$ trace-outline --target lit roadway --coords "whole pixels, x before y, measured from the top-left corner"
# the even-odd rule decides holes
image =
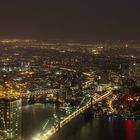
[[[77,70],[66,68],[61,68],[59,69],[64,70],[76,72]],[[90,77],[92,75],[90,73],[82,72],[83,74]]]
[[[56,126],[52,126],[49,130],[44,131],[34,138],[32,139],[35,140],[47,140],[53,135],[61,128],[71,121],[72,120],[78,116],[82,113],[86,111],[87,109],[91,107],[91,100],[89,100],[86,104],[72,113],[61,121],[59,122],[61,123],[54,125]],[[112,95],[112,90],[107,91],[104,95],[99,96],[101,97],[94,98],[94,96],[91,98],[93,98],[92,105],[97,103],[109,96]]]
[[[33,92],[26,93],[22,93],[18,95],[9,95],[2,97],[0,97],[0,99],[4,99],[3,98],[7,99],[20,98],[25,97],[29,97],[31,95],[36,95],[34,96],[43,95],[47,95],[51,93],[52,94],[62,91],[59,89],[39,89],[41,90],[37,90]]]
[[[112,112],[116,112],[116,109],[114,109],[112,103],[116,98],[118,96],[114,95],[113,95],[112,99],[109,101],[108,102],[109,107],[111,111]]]

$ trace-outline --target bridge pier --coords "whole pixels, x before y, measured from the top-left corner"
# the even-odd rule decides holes
[[[84,119],[87,121],[92,119],[94,115],[93,102],[93,98],[90,98],[90,102],[91,106],[83,113],[84,115]]]
[[[94,110],[92,106],[87,110],[85,110],[87,111],[83,113],[84,117],[85,122],[86,121],[91,120],[94,116]]]
[[[35,97],[35,95],[30,95],[28,103],[30,104],[34,104],[36,102]]]
[[[60,129],[61,128],[60,123],[61,119],[60,121],[60,116],[58,116],[58,129]]]
[[[57,118],[57,124],[59,130],[61,128],[60,123],[61,122],[60,113],[58,111]],[[59,103],[56,107],[56,109],[57,111],[60,107]]]

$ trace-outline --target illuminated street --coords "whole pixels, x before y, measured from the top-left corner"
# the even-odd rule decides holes
[[[115,0],[57,0],[0,0],[0,140],[140,140],[140,17],[140,1],[132,0]]]

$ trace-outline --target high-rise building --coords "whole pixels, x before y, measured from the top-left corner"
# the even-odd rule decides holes
[[[21,106],[22,104],[21,99],[15,99],[11,98],[13,99],[2,98],[1,100],[0,98],[0,140],[21,140],[21,116],[22,118],[21,110]]]
[[[140,64],[138,64],[134,63],[131,67],[130,65],[129,72],[129,74],[130,78],[134,80],[135,81],[137,86],[140,86]]]

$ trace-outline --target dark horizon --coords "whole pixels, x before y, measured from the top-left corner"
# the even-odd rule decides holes
[[[102,0],[76,0],[78,1],[71,0],[67,1],[63,0],[20,0],[11,0],[13,1],[5,0],[1,0],[0,9],[0,20],[1,18],[0,27],[0,39],[10,38],[25,39],[30,38],[28,39],[47,40],[75,40],[73,41],[80,40],[140,40],[140,20],[139,16],[140,10],[139,8],[140,2],[136,0],[132,1],[133,0],[113,0],[115,1],[110,0],[106,1]]]

